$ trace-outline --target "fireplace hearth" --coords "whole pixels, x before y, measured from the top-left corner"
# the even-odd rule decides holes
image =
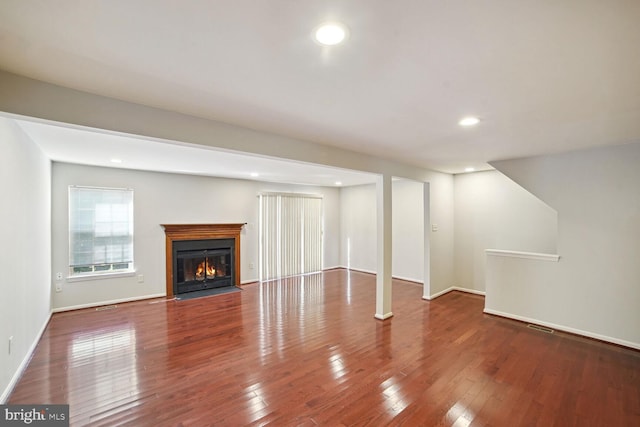
[[[167,296],[170,296],[208,289],[239,286],[240,282],[240,230],[246,224],[162,224],[165,230],[166,240]]]

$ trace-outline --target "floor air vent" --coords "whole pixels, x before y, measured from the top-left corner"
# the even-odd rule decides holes
[[[97,306],[96,311],[100,311],[116,309],[117,307],[117,305],[106,305],[108,306],[104,306],[98,307]]]
[[[543,332],[551,334],[555,333],[554,332],[554,330],[549,328],[533,324],[528,324],[527,326],[528,328]]]

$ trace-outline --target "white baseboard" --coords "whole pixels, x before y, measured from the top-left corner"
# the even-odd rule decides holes
[[[356,268],[348,268],[344,266],[337,266],[335,267],[327,268],[323,271],[334,269],[344,269],[349,271],[353,271],[373,275],[377,275],[376,271],[364,269]],[[423,280],[407,277],[402,276],[392,275],[392,279],[402,280],[404,281],[413,282],[417,284],[423,285]]]
[[[366,270],[364,269],[350,268],[342,267],[349,271],[353,271],[367,274],[376,275],[377,275],[377,273],[376,271]]]
[[[512,319],[524,322],[547,327],[556,330],[570,333],[622,346],[638,350],[640,350],[640,343],[636,343],[611,337],[590,332],[578,329],[526,317],[485,308],[482,312],[489,314]]]
[[[454,286],[453,288],[452,286],[452,290],[457,291],[473,294],[477,295],[484,296],[486,295],[485,291],[481,291],[473,289],[466,288]]]
[[[376,313],[374,316],[376,319],[381,320],[385,320],[393,316],[393,313],[391,312],[389,312],[382,315]]]
[[[45,321],[28,350],[25,356],[0,397],[0,404],[5,404],[8,398],[27,366],[32,357],[39,342],[51,318],[53,312],[51,310]]]
[[[395,279],[404,281],[408,282],[412,282],[421,286],[423,286],[424,283],[423,280],[412,278],[400,276],[393,275],[392,278]]]
[[[435,294],[433,294],[427,297],[423,296],[423,299],[428,300],[432,300],[444,295],[450,292],[454,291],[458,291],[477,295],[485,296],[485,292],[456,286],[453,286],[446,289]]]
[[[77,305],[73,306],[61,307],[53,309],[54,313],[58,312],[62,312],[75,310],[87,308],[97,307],[107,305],[111,305],[121,303],[137,301],[141,300],[157,298],[166,296],[166,293],[161,293],[159,294],[154,294],[134,297],[103,301],[84,304]]]
[[[454,290],[453,287],[450,287],[444,290],[428,296],[423,296],[422,298],[426,300],[432,300],[437,298],[450,292]]]

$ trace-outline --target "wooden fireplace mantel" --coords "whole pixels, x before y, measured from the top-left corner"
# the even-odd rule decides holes
[[[233,223],[231,224],[161,224],[165,231],[166,239],[166,288],[167,296],[173,296],[173,262],[172,257],[174,241],[216,239],[229,239],[233,238],[235,241],[235,286],[240,286],[240,234],[242,227],[247,223]]]

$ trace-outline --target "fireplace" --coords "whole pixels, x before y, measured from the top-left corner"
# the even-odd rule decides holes
[[[173,286],[176,294],[200,290],[230,286],[234,286],[235,282],[234,259],[235,239],[210,239],[208,240],[199,240],[177,241],[173,243],[173,261],[174,265]]]
[[[240,286],[240,232],[244,224],[163,224],[166,236],[166,266],[167,270],[166,281],[167,296],[171,296],[194,291],[231,286]]]

